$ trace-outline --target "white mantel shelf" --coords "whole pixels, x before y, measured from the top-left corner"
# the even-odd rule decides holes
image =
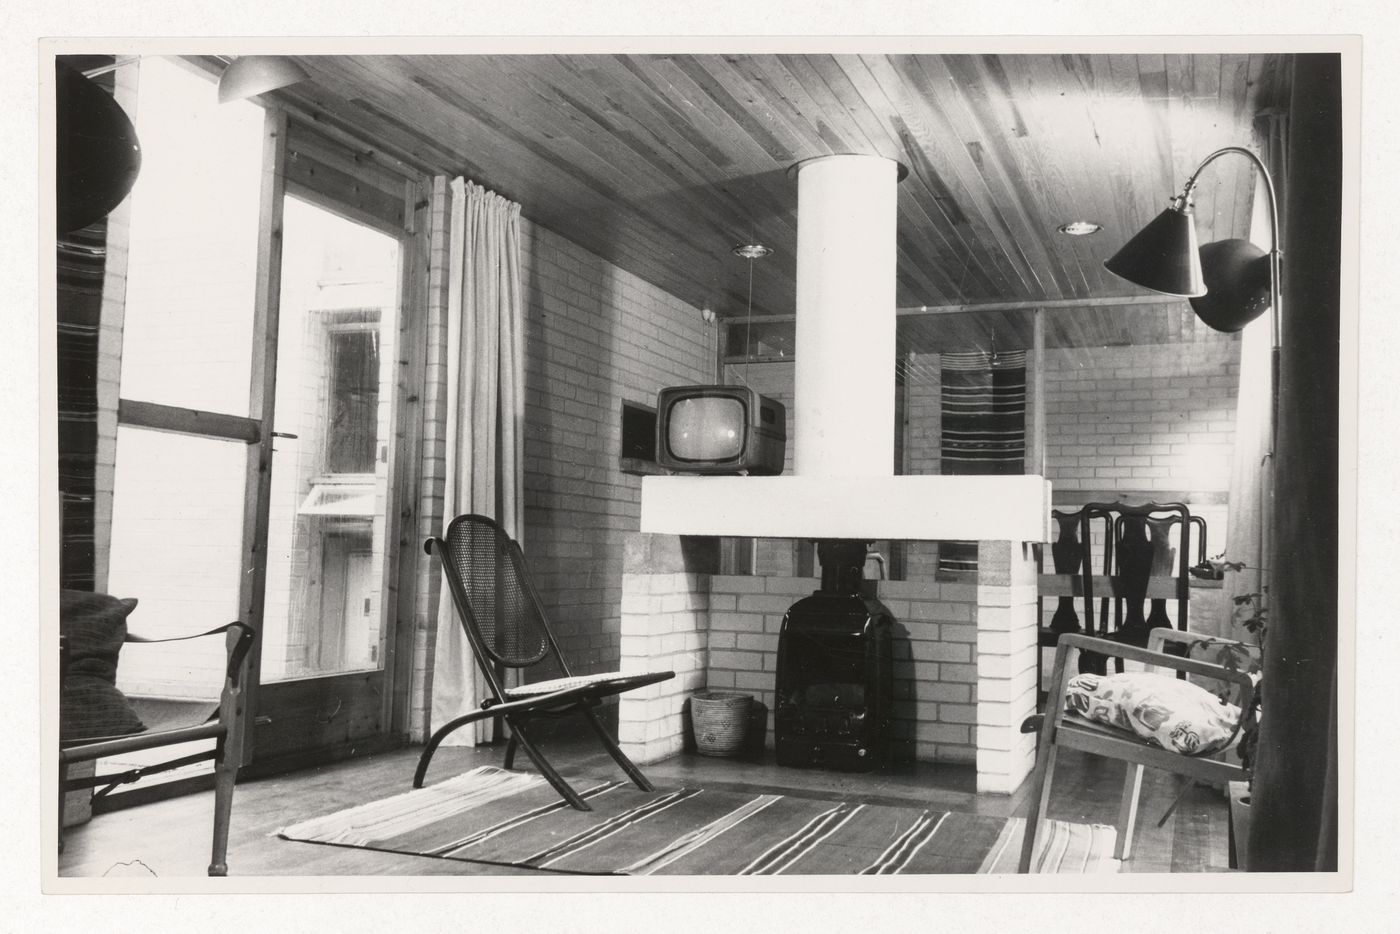
[[[747,477],[653,476],[643,477],[640,528],[643,533],[740,537],[1007,541],[1050,542],[1051,484],[1040,476],[961,476],[917,475],[868,477],[812,476]]]

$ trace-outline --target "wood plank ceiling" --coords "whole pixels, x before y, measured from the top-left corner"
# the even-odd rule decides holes
[[[897,299],[900,309],[1022,302],[1094,302],[1146,294],[1106,273],[1101,262],[1166,205],[1204,155],[1223,145],[1254,145],[1254,115],[1285,100],[1285,55],[1241,54],[907,54],[390,55],[300,57],[313,79],[285,92],[298,106],[397,147],[431,168],[470,178],[522,204],[523,215],[682,299],[732,320],[746,316],[750,265],[730,252],[735,243],[759,241],[775,251],[752,268],[753,316],[790,316],[794,310],[797,191],[787,169],[801,160],[836,152],[874,154],[897,160],[910,170],[899,189]],[[1196,210],[1201,242],[1246,235],[1254,186],[1246,159],[1216,161],[1197,187]],[[1120,316],[1121,309],[1086,306],[1080,313],[1057,313],[1051,341],[1101,343],[1122,340],[1123,320],[1162,321],[1161,315]],[[1027,346],[1028,315],[981,316],[977,340]],[[1089,237],[1066,237],[1055,228],[1079,218],[1102,224],[1105,230]],[[1179,302],[1173,325],[1190,327],[1190,312]],[[773,325],[769,347],[782,349],[784,329]],[[931,335],[913,342],[924,349],[940,346]],[[951,320],[924,330],[946,335]]]

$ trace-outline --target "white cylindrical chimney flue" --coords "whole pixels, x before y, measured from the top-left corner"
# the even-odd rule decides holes
[[[798,218],[794,411],[794,474],[805,476],[891,476],[894,456],[896,284],[896,194],[899,164],[878,156],[840,155],[816,159],[798,166]]]

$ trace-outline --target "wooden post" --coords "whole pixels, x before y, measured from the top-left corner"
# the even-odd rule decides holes
[[[1027,387],[1029,397],[1027,411],[1025,473],[1045,475],[1045,384],[1044,380],[1045,364],[1045,325],[1043,309],[1037,308],[1032,312],[1033,332],[1033,345],[1029,360]]]
[[[277,338],[281,275],[287,120],[285,112],[272,108],[265,116],[262,162],[263,182],[261,193],[253,335],[255,347],[252,357],[249,406],[250,417],[261,422],[261,439],[249,444],[246,470],[242,582],[239,601],[240,618],[258,633],[249,654],[244,703],[249,715],[256,715],[261,662],[261,636],[266,582],[273,445],[271,417],[276,383],[275,351]],[[240,767],[252,761],[252,730],[239,737],[229,737],[224,757]],[[237,633],[229,633],[230,647]]]

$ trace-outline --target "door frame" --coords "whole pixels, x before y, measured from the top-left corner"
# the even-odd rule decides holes
[[[275,101],[267,101],[254,322],[256,347],[250,404],[265,428],[249,447],[247,469],[248,495],[244,526],[244,571],[239,604],[258,632],[250,658],[246,704],[255,717],[238,759],[252,773],[269,773],[396,747],[407,741],[411,690],[416,551],[403,536],[415,529],[421,476],[422,400],[427,348],[426,306],[427,251],[425,223],[429,177],[416,169],[375,157],[374,148],[301,120]],[[283,207],[289,195],[395,238],[400,243],[395,393],[387,438],[389,505],[384,520],[384,562],[380,577],[381,625],[393,627],[380,667],[372,672],[357,672],[263,684],[261,651],[268,568],[267,556],[275,434],[276,367],[282,272]],[[319,692],[352,692],[358,680],[379,694],[378,730],[373,736],[317,746],[257,752],[266,742],[276,746],[280,728],[269,704],[315,703]],[[355,169],[364,158],[378,171],[401,177],[400,221],[384,217],[384,199],[364,198]],[[301,139],[312,138],[340,157],[333,171],[296,173],[289,143],[294,132]]]

